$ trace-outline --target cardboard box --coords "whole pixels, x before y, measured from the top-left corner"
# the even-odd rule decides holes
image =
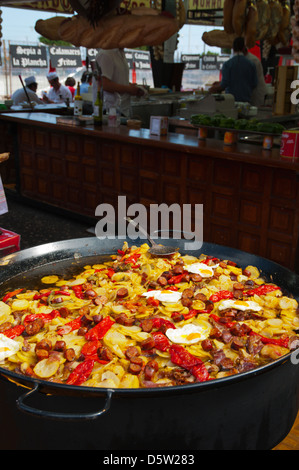
[[[0,257],[2,257],[20,250],[20,235],[17,234],[13,232],[0,227]]]
[[[280,153],[281,158],[283,159],[287,159],[293,161],[295,161],[299,159],[299,129],[289,129],[291,130],[287,130],[283,131],[281,138]]]

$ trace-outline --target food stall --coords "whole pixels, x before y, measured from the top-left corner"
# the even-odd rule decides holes
[[[298,182],[299,161],[296,138],[290,154],[281,152],[282,133],[297,120],[297,114],[261,119],[250,116],[241,116],[230,96],[207,95],[194,98],[179,93],[157,98],[147,106],[169,106],[166,116],[156,115],[159,119],[167,117],[169,125],[165,132],[152,128],[150,118],[148,127],[133,128],[129,120],[123,120],[117,128],[108,126],[106,120],[99,128],[90,122],[42,112],[1,112],[0,117],[0,143],[11,156],[13,170],[7,177],[13,185],[14,196],[22,201],[97,223],[96,208],[101,204],[109,204],[117,210],[120,196],[125,196],[127,205],[138,203],[148,209],[154,204],[203,205],[203,248],[207,250],[206,271],[224,258],[219,269],[229,269],[228,289],[237,279],[239,286],[234,294],[241,304],[242,291],[252,291],[249,287],[266,286],[253,266],[267,274],[267,288],[278,282],[287,293],[279,307],[279,315],[286,315],[288,327],[296,334],[299,265]],[[86,369],[66,385],[57,372],[62,366],[57,358],[62,351],[56,349],[45,370],[38,362],[34,364],[26,342],[23,353],[29,353],[18,367],[0,371],[6,386],[0,387],[0,394],[10,405],[2,412],[13,436],[16,427],[26,431],[26,412],[37,447],[44,445],[37,434],[36,417],[54,436],[57,420],[61,431],[45,445],[84,448],[87,439],[91,448],[105,450],[127,449],[136,442],[136,449],[179,448],[190,449],[249,449],[274,448],[292,429],[298,410],[298,373],[290,359],[291,353],[297,346],[297,336],[291,341],[276,330],[275,338],[263,337],[274,362],[252,371],[251,364],[238,376],[228,371],[224,365],[217,377],[219,363],[213,363],[216,385],[202,373],[202,364],[198,360],[189,365],[188,373],[197,373],[203,383],[186,383],[184,373],[170,388],[163,386],[166,382],[153,382],[153,373],[142,391],[132,386],[115,391],[111,370],[108,375],[110,387],[81,386]],[[42,275],[49,290],[41,288],[34,292],[41,304],[54,307],[47,318],[51,325],[67,324],[66,335],[87,324],[70,327],[58,312],[61,296],[78,294],[81,281],[71,284],[59,281],[65,268],[69,274],[83,260],[91,271],[84,288],[93,312],[91,322],[94,328],[103,300],[93,299],[93,283],[107,267],[99,265],[99,257],[113,251],[117,266],[117,282],[110,270],[102,285],[123,282],[127,275],[126,258],[128,254],[122,240],[98,241],[95,236],[91,242],[84,240],[44,247],[4,259],[5,272],[0,272],[1,284],[6,291],[19,286],[25,270],[28,290]],[[90,35],[90,26],[85,18],[82,25],[57,18],[53,36],[67,31],[68,39],[88,47],[92,44],[101,48],[103,35],[101,30],[95,42]],[[57,410],[47,412],[26,403],[34,395],[49,398],[62,398]],[[29,300],[14,290],[4,300],[16,317],[18,308]],[[67,414],[65,398],[71,403],[77,397],[85,412]],[[269,317],[268,333],[282,324],[281,318]],[[88,366],[99,360],[106,366],[111,360],[108,355],[89,359]],[[229,309],[230,320],[224,315],[221,328],[227,327],[237,314]],[[251,311],[248,316],[240,317],[242,322],[260,320],[259,315]],[[171,308],[162,310],[164,320],[175,322]],[[169,279],[165,268],[166,283],[174,296],[178,288]],[[196,313],[187,307],[189,299],[184,298],[189,314],[178,321],[191,320]],[[113,352],[126,364],[123,352],[112,342]],[[119,313],[126,295],[121,292],[114,313]],[[40,346],[39,359],[48,360],[48,350]],[[209,315],[212,300],[207,299],[202,314]],[[134,323],[143,340],[153,329],[140,331],[138,323]],[[31,390],[20,397],[16,384]],[[156,342],[144,356],[157,355]],[[130,370],[141,372],[139,357]],[[78,364],[87,366],[79,339],[81,356]],[[159,352],[162,363],[168,352],[167,348]],[[133,269],[140,269],[137,260],[130,258]],[[211,337],[218,344],[225,340],[221,336]],[[21,432],[22,445],[28,445],[28,439]],[[171,415],[174,406],[178,410],[176,418]],[[265,146],[267,137],[272,137],[271,145]],[[279,358],[283,346],[288,353]],[[239,338],[234,347],[243,348]],[[15,445],[8,438],[7,447]],[[171,328],[181,330],[174,322]],[[175,26],[171,21],[168,33]],[[151,307],[156,308],[159,304],[152,302]],[[164,427],[159,426],[162,415]],[[219,325],[219,317],[212,318]],[[229,353],[235,359],[235,350]]]

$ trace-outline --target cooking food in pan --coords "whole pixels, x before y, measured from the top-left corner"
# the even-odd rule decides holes
[[[132,388],[167,387],[214,380],[252,370],[276,360],[299,347],[299,322],[297,301],[276,285],[266,281],[255,266],[240,268],[234,262],[202,254],[198,257],[178,253],[166,258],[151,256],[148,245],[130,246],[125,242],[121,250],[104,262],[86,266],[75,276],[67,280],[53,274],[42,278],[43,288],[31,290],[21,288],[4,294],[0,303],[0,366],[26,376],[58,383],[91,387]]]

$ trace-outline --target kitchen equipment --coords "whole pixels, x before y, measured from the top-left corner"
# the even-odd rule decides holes
[[[158,256],[166,256],[171,255],[177,252],[178,251],[178,247],[171,246],[167,246],[160,244],[155,243],[154,241],[149,235],[142,227],[129,217],[125,217],[126,220],[133,225],[144,234],[147,238],[151,245],[151,246],[148,251],[152,254]]]
[[[227,117],[237,118],[238,112],[235,106],[235,101],[233,95],[224,93],[222,94],[209,94],[204,97],[204,99],[198,98],[189,99],[183,101],[184,107],[181,107],[180,112],[180,116],[188,119],[195,114],[205,114],[210,115],[219,114],[223,114]]]
[[[288,434],[295,420],[298,410],[299,368],[288,355],[271,364],[245,373],[212,381],[176,387],[166,387],[151,389],[97,389],[86,387],[66,386],[16,374],[0,367],[0,420],[3,431],[0,443],[1,449],[86,450],[164,450],[265,450],[273,448]],[[41,276],[61,273],[69,277],[87,264],[93,264],[122,248],[124,239],[99,239],[91,237],[47,244],[15,253],[1,259],[0,274],[0,292],[4,293],[21,285],[30,288],[38,286]],[[299,299],[299,276],[287,269],[263,258],[224,246],[203,243],[202,249],[190,252],[197,257],[201,253],[235,261],[239,265],[245,268],[249,264],[259,267],[270,279]],[[163,244],[179,246],[181,253],[185,253],[183,240],[163,240]],[[139,245],[145,241],[136,239],[132,244]]]
[[[19,75],[19,78],[20,80],[24,91],[29,105],[32,110],[33,110],[33,105],[30,99],[27,91],[22,79],[21,75]]]

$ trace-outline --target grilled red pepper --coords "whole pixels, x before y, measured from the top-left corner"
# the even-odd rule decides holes
[[[58,290],[54,292],[54,295],[61,295],[70,296],[71,294],[71,293],[65,290]]]
[[[81,326],[81,322],[83,315],[81,315],[81,316],[67,323],[56,332],[58,333],[56,334],[63,335],[70,333],[70,332],[80,328]]]
[[[211,301],[214,303],[224,299],[230,299],[234,297],[232,292],[224,290],[223,290],[211,295],[209,299]]]
[[[155,348],[163,352],[168,350],[170,346],[170,343],[167,337],[161,332],[156,331],[158,332],[153,332],[152,335],[153,338],[155,343]]]
[[[270,292],[272,292],[276,290],[280,290],[281,289],[277,286],[273,285],[262,285],[258,287],[250,290],[244,291],[244,294],[248,296],[259,295],[265,295]]]
[[[108,316],[102,320],[95,326],[88,331],[85,335],[85,339],[89,341],[91,341],[98,340],[103,338],[107,332],[115,322]]]
[[[197,310],[193,309],[189,310],[189,312],[183,315],[184,320],[187,320],[202,313],[210,313],[212,309],[212,307],[209,309]]]
[[[176,328],[174,324],[170,321],[162,318],[153,318],[152,320],[153,324],[153,328],[159,329],[162,327],[171,328],[175,329]]]
[[[149,297],[147,300],[147,304],[154,307],[159,306],[160,302],[159,300],[154,298],[155,297]]]
[[[184,273],[173,276],[168,279],[168,284],[176,284],[181,282],[185,275],[186,275],[187,271],[185,272]]]
[[[67,384],[72,385],[80,385],[86,381],[90,375],[92,371],[94,364],[94,360],[92,359],[86,359],[85,361],[79,364],[76,367],[71,373],[67,380]]]
[[[17,326],[10,328],[9,329],[4,331],[3,334],[7,337],[11,339],[15,338],[16,337],[21,335],[25,329],[26,328],[22,325],[17,325]]]
[[[76,285],[78,286],[72,286],[73,292],[74,292],[76,297],[82,299],[84,298],[84,295],[83,290],[81,285]]]
[[[183,346],[177,345],[171,345],[169,349],[171,360],[173,363],[189,371],[198,381],[202,382],[210,380],[209,374],[203,362],[197,357],[188,352]]]
[[[107,271],[107,273],[106,273],[110,280],[112,277],[115,273],[115,271],[111,268],[110,267]]]
[[[96,354],[98,349],[102,346],[102,344],[100,340],[92,340],[94,341],[89,341],[83,345],[83,346],[81,350],[81,355],[82,353],[85,357],[94,355],[95,354]]]
[[[106,364],[110,361],[106,361],[99,359],[97,352],[100,347],[101,349],[102,343],[100,340],[96,340],[92,341],[89,341],[82,346],[81,353],[85,359],[92,359],[102,364]]]
[[[217,258],[211,258],[207,257],[206,259],[201,261],[201,263],[208,265],[210,261],[218,263],[219,261],[219,259]]]
[[[8,293],[3,297],[2,301],[5,302],[11,298],[15,296],[21,292],[22,292],[23,288],[12,291]]]
[[[51,321],[55,318],[59,316],[60,316],[60,314],[58,310],[51,310],[53,311],[48,314],[43,313],[37,314],[33,314],[27,315],[24,319],[24,324],[25,326],[37,319],[41,319],[46,323]]]
[[[235,325],[235,322],[232,322],[228,320],[223,317],[222,318],[218,316],[215,314],[211,314],[210,313],[209,318],[211,318],[217,323],[222,324],[220,325],[225,325],[226,327],[231,328]]]
[[[263,343],[264,344],[271,344],[280,346],[288,349],[289,339],[288,337],[284,337],[279,339],[269,338],[261,335],[252,331],[250,333],[251,336],[255,335],[259,337]]]
[[[39,300],[45,297],[48,297],[51,293],[51,291],[47,291],[47,292],[35,294],[33,298],[33,300]]]
[[[138,259],[140,258],[141,254],[137,253],[135,253],[133,254],[126,259],[124,261],[125,264],[129,264],[136,265]]]

